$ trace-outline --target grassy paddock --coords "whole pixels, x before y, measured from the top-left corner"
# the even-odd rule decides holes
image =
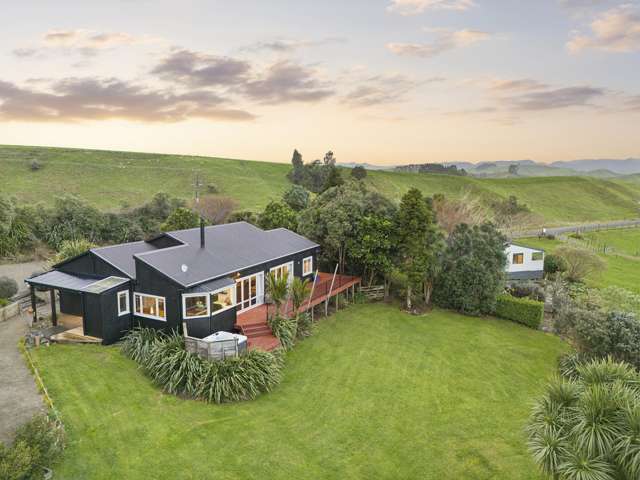
[[[60,345],[34,350],[34,357],[68,430],[68,447],[55,478],[178,478],[257,479],[322,478],[539,479],[525,446],[523,429],[534,397],[540,393],[547,378],[554,370],[556,358],[565,348],[558,338],[504,320],[472,318],[441,311],[415,318],[385,305],[358,305],[320,322],[318,331],[288,354],[283,383],[273,392],[254,401],[227,405],[212,405],[163,394],[114,347]]]
[[[601,273],[590,276],[587,278],[585,283],[589,286],[599,288],[605,288],[611,286],[618,286],[640,294],[639,270],[640,272],[640,258],[636,259],[612,254],[598,254],[606,262],[606,270]],[[559,246],[565,244],[560,240],[553,240],[534,238],[525,238],[516,240],[522,244],[537,248],[542,248],[548,253],[553,253]],[[615,238],[619,245],[624,245],[631,241],[626,239],[627,235],[631,237],[637,235],[636,229],[619,229],[608,231],[607,236],[611,239]]]
[[[289,185],[286,175],[290,167],[288,163],[273,163],[205,157],[37,147],[0,146],[0,191],[14,195],[26,202],[51,201],[55,194],[73,193],[105,210],[118,210],[124,201],[130,205],[137,205],[149,199],[155,192],[162,191],[187,199],[193,196],[193,172],[197,170],[205,181],[215,183],[221,193],[237,200],[241,208],[262,209],[270,200],[278,198]],[[470,177],[385,171],[370,171],[365,181],[396,202],[409,188],[416,187],[429,196],[439,192],[455,198],[468,191],[488,203],[515,195],[548,225],[634,218],[639,217],[640,183],[582,177],[546,177],[481,179]],[[32,172],[29,167],[32,160],[37,160],[43,168]]]

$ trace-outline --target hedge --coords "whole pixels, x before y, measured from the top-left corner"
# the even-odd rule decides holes
[[[538,329],[543,319],[544,311],[544,303],[525,298],[517,298],[507,294],[502,294],[497,299],[495,313],[496,316],[518,322],[533,328]]]

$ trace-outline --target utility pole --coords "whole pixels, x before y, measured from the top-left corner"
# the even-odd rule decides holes
[[[196,210],[198,208],[199,204],[200,195],[199,194],[200,189],[203,185],[198,171],[194,171],[194,180],[192,185],[194,189],[194,198]]]

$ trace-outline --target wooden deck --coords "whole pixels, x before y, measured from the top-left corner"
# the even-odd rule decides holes
[[[271,330],[267,323],[268,316],[275,313],[275,306],[264,304],[237,314],[236,326],[242,333],[248,337],[248,349],[258,348],[269,351],[281,346],[279,340],[271,334]],[[309,310],[327,300],[358,285],[361,281],[360,277],[341,275],[336,275],[335,280],[332,285],[333,274],[319,272],[310,300],[306,301],[300,309],[299,314]],[[294,310],[291,300],[281,307],[281,314],[289,316],[294,316]]]

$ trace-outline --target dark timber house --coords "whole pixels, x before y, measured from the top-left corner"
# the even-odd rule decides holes
[[[51,291],[53,320],[55,324],[55,290],[59,291],[60,313],[82,317],[83,334],[101,339],[103,344],[113,343],[132,327],[139,325],[167,330],[179,329],[185,321],[190,336],[203,337],[220,330],[235,331],[238,314],[261,306],[265,300],[265,276],[272,272],[279,276],[284,274],[313,279],[319,245],[287,229],[262,230],[246,222],[167,232],[149,240],[96,248],[54,266],[53,270],[26,280],[32,289],[32,299],[35,289]]]

